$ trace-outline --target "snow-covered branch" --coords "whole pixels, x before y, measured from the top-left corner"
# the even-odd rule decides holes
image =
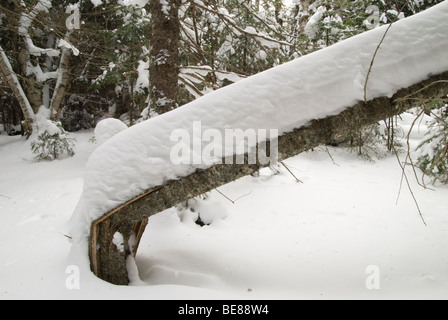
[[[30,55],[37,56],[46,55],[51,57],[55,57],[60,55],[60,51],[56,49],[50,48],[40,48],[36,46],[31,38],[29,31],[29,28],[40,12],[48,13],[50,8],[53,6],[50,0],[40,0],[29,13],[25,12],[22,13],[19,24],[18,31],[20,35],[24,36],[28,51]]]
[[[234,83],[246,78],[246,76],[232,72],[230,72],[219,70],[215,70],[208,66],[188,66],[180,68],[179,81],[184,84],[189,92],[196,98],[198,98],[212,91],[221,88],[218,84],[214,83],[210,83],[207,78],[211,73],[218,81],[228,80]],[[200,90],[199,87],[204,87]]]
[[[239,27],[232,17],[225,11],[212,5],[205,5],[203,2],[195,0],[193,3],[201,9],[213,14],[218,17],[231,28],[236,35],[245,35],[252,38],[259,43],[261,47],[265,46],[267,44],[272,43],[276,45],[293,46],[288,42],[284,41],[273,38],[266,34],[257,31],[255,28],[251,27],[243,29],[244,28]]]

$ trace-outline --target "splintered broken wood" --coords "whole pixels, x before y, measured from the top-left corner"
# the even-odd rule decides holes
[[[128,284],[128,280],[126,268],[126,260],[129,255],[136,255],[138,245],[149,217],[194,197],[198,196],[240,178],[254,173],[266,165],[258,164],[247,164],[247,153],[245,164],[230,165],[226,163],[215,165],[205,170],[198,171],[188,176],[167,182],[163,185],[149,190],[132,199],[94,221],[91,226],[90,243],[89,253],[92,271],[103,280],[116,284]],[[392,98],[382,97],[366,102],[360,102],[336,115],[311,121],[308,125],[294,130],[283,135],[278,138],[278,162],[326,143],[346,137],[351,133],[357,131],[366,126],[402,113],[414,107],[424,105],[425,101],[446,97],[448,93],[448,71],[436,76],[432,76],[427,80],[397,92]],[[115,232],[119,232],[124,236],[125,246],[129,249],[123,253],[118,250],[112,242]]]
[[[89,248],[91,260],[91,268],[94,274],[98,276],[99,275],[98,254],[98,248],[99,232],[100,224],[105,222],[110,217],[132,203],[146,196],[152,192],[154,192],[158,190],[163,187],[157,187],[159,188],[150,189],[136,197],[123,204],[94,221],[91,225],[90,238],[90,244]],[[137,240],[133,250],[136,253],[140,240],[146,226],[148,219],[143,219],[137,223],[138,225],[136,232],[136,236]],[[142,222],[146,221],[146,223]]]

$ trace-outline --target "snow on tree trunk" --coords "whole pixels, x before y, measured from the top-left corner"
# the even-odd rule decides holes
[[[61,111],[60,107],[63,98],[65,94],[66,89],[69,79],[69,67],[71,52],[71,50],[67,48],[63,48],[60,60],[57,80],[53,95],[50,104],[50,108],[51,112],[50,115],[51,119],[55,121],[59,118]]]
[[[179,8],[180,4],[180,0],[161,0],[159,1],[150,1],[149,5],[149,13],[151,14],[150,33],[151,45],[149,75],[150,101],[150,107],[159,115],[177,108],[178,84],[178,76],[179,72],[178,63],[178,53],[180,34]]]
[[[23,125],[24,135],[29,137],[32,133],[33,129],[32,128],[34,113],[30,103],[16,75],[13,70],[8,58],[1,46],[0,49],[0,69],[3,74],[6,78],[10,87],[14,94],[20,106],[23,113],[25,119]]]
[[[19,57],[19,62],[23,69],[23,74],[29,74],[28,69],[35,69],[34,63],[31,60],[31,56],[38,58],[44,55],[51,57],[58,57],[61,51],[53,48],[41,48],[36,46],[32,38],[33,29],[32,25],[40,13],[49,14],[49,10],[52,8],[52,4],[50,0],[39,0],[30,11],[27,10],[21,11],[18,28],[18,33],[23,39],[25,45],[20,52]],[[38,79],[35,73],[37,82],[33,78],[26,77],[23,81],[23,88],[34,111],[37,113],[39,109],[43,104],[43,88],[42,79]]]

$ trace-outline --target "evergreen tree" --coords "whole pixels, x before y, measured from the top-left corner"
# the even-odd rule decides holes
[[[433,179],[432,183],[439,182],[444,184],[448,184],[448,96],[447,99],[437,100],[431,101],[425,108],[426,115],[430,117],[428,124],[428,132],[426,135],[426,139],[419,145],[417,149],[420,153],[417,162],[417,166],[427,175]]]

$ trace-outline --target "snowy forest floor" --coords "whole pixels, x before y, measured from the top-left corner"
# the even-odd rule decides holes
[[[279,175],[265,168],[258,177],[246,177],[225,186],[209,194],[207,198],[190,201],[196,213],[174,208],[151,217],[140,246],[137,261],[141,281],[134,281],[130,287],[113,286],[87,274],[80,274],[80,289],[70,290],[67,286],[67,259],[71,246],[68,236],[70,218],[82,192],[84,167],[90,154],[97,146],[90,141],[94,131],[71,134],[77,141],[77,152],[74,157],[50,162],[36,162],[29,150],[29,143],[20,137],[0,136],[0,293],[1,299],[300,299],[448,299],[448,187],[439,186],[427,191],[417,184],[410,169],[408,174],[414,193],[428,226],[424,226],[405,182],[398,199],[402,171],[394,155],[372,162],[366,161],[342,148],[329,148],[335,164],[323,148],[284,161],[302,183],[298,183],[284,167],[279,167]],[[370,290],[366,284],[371,276],[370,270],[377,270],[379,290]],[[423,138],[425,128],[419,127],[411,134],[413,147]],[[207,226],[201,227],[192,222],[197,211]],[[404,115],[403,127],[408,126],[412,118]]]

